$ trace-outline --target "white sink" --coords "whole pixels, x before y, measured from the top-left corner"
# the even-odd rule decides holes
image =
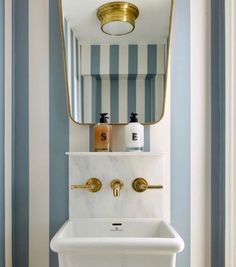
[[[51,241],[50,245],[52,250],[58,253],[60,267],[94,267],[149,267],[174,267],[175,263],[176,253],[181,252],[184,247],[184,243],[182,239],[171,225],[163,221],[155,219],[74,219],[66,222],[56,234]]]

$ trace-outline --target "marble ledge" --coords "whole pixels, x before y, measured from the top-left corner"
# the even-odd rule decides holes
[[[117,156],[122,157],[161,157],[165,155],[165,153],[161,152],[66,152],[65,154],[69,156],[100,156],[119,157]]]

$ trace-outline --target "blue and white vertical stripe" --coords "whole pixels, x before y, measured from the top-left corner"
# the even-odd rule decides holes
[[[99,119],[99,113],[106,112],[110,114],[110,121],[114,123],[127,123],[131,112],[137,112],[141,122],[146,123],[159,120],[162,114],[164,95],[165,80],[166,60],[166,45],[79,45],[77,33],[71,29],[68,21],[64,19],[64,27],[69,86],[70,98],[70,107],[72,116],[78,123],[96,123]]]
[[[68,205],[67,200],[68,189],[67,185],[68,173],[68,162],[64,153],[68,150],[69,126],[66,108],[66,94],[64,88],[63,66],[61,52],[60,34],[58,21],[58,1],[50,1],[46,0],[36,1],[23,0],[19,2],[15,0],[13,4],[14,12],[14,46],[13,50],[14,64],[14,127],[13,149],[14,155],[13,161],[14,165],[13,181],[14,185],[13,204],[14,215],[13,228],[13,267],[30,266],[38,267],[47,266],[58,266],[56,255],[50,254],[49,245],[50,238],[58,228],[67,218]]]
[[[108,112],[112,123],[127,123],[131,112],[137,112],[139,115],[139,120],[144,123],[156,121],[161,118],[164,89],[165,69],[165,45],[82,45],[81,46],[81,76],[83,80],[83,85],[81,89],[84,93],[85,110],[81,110],[85,117],[83,122],[88,122],[97,123],[99,112]]]
[[[13,189],[14,193],[13,204],[14,213],[13,232],[13,266],[36,267],[58,267],[57,256],[50,251],[48,242],[58,228],[68,218],[68,176],[68,162],[63,153],[68,150],[75,151],[89,150],[89,127],[69,124],[67,116],[61,55],[60,33],[58,27],[58,0],[47,0],[33,1],[25,0],[19,1],[13,0],[14,14],[14,34],[13,60],[14,82],[14,125]],[[180,35],[184,25],[188,25],[188,11],[187,0],[176,1],[176,18],[183,18],[182,24],[178,29],[178,48],[173,55],[179,59],[181,67],[178,71],[172,73],[175,83],[171,85],[174,90],[171,103],[172,115],[170,123],[171,127],[172,178],[171,183],[173,189],[171,193],[172,201],[172,221],[185,237],[187,248],[178,263],[182,267],[189,267],[188,263],[190,255],[189,242],[190,207],[186,206],[184,216],[180,208],[179,201],[184,201],[189,191],[189,168],[188,164],[189,142],[184,150],[182,144],[187,145],[183,137],[190,138],[190,134],[185,124],[183,129],[178,128],[183,119],[189,119],[185,112],[190,104],[188,97],[184,99],[177,96],[179,90],[186,94],[190,83],[182,77],[188,77],[188,54],[186,60],[182,60],[186,55],[185,47],[189,44],[188,36],[184,40]],[[4,81],[3,44],[4,36],[2,31],[3,19],[4,1],[0,0],[0,18],[1,22],[0,31],[0,84],[0,106],[2,111],[0,115],[0,158],[0,197],[0,267],[11,267],[10,261],[4,262],[6,247],[5,238],[7,229],[4,218],[7,211],[4,212],[4,179],[4,165],[10,160],[5,158],[4,149],[4,138],[7,122],[3,123],[4,117],[8,118],[6,112],[6,101],[4,104]],[[162,123],[146,128],[146,141],[151,149],[159,148],[164,139],[162,135],[168,135],[170,131],[162,132]],[[122,101],[127,102],[126,94],[120,89],[119,94],[119,108],[124,107],[124,112],[118,116],[126,118],[128,105],[122,105]],[[100,57],[109,56],[101,47]],[[119,71],[128,67],[125,63],[119,65]],[[178,108],[184,104],[181,111],[186,115],[182,118]],[[116,135],[122,128],[118,127],[115,130]],[[181,191],[179,185],[180,181],[183,181]],[[101,71],[108,66],[100,66]],[[123,85],[127,87],[126,82],[120,81]],[[124,48],[119,47],[119,53]],[[180,136],[183,143],[179,142]],[[178,156],[181,150],[181,157]],[[43,216],[39,216],[42,211]]]

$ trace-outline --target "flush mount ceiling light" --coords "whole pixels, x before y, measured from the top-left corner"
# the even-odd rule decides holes
[[[126,2],[110,2],[108,3],[103,5],[98,8],[97,12],[97,16],[101,23],[101,30],[105,33],[110,35],[119,36],[127,34],[133,31],[135,27],[135,21],[139,15],[139,11],[137,7],[133,4]]]

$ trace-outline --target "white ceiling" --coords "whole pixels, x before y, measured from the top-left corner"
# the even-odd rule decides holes
[[[64,16],[66,17],[73,29],[77,32],[80,42],[80,43],[93,44],[128,44],[147,43],[151,44],[158,43],[164,43],[168,34],[171,0],[133,0],[127,1],[137,5],[140,13],[136,21],[136,27],[134,31],[128,35],[117,37],[104,34],[100,29],[100,23],[96,16],[96,12],[98,7],[103,4],[112,1],[96,0],[62,0],[63,12]]]

